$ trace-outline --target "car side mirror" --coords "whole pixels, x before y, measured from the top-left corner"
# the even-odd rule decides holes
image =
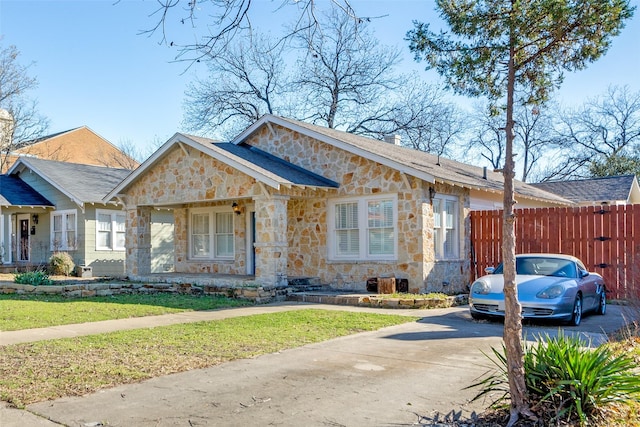
[[[486,267],[484,271],[485,271],[485,273],[489,274],[493,274],[495,270],[495,267]]]
[[[580,278],[583,278],[589,276],[589,272],[585,270],[579,270],[579,274]]]

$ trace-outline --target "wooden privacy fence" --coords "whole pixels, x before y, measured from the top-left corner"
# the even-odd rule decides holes
[[[640,204],[632,205],[579,207],[573,208],[553,208],[515,209],[516,253],[559,253],[573,255],[581,259],[587,268],[602,275],[609,291],[609,298],[640,298]],[[484,274],[485,267],[497,265],[501,260],[501,251],[503,210],[471,211],[471,250],[473,279]]]

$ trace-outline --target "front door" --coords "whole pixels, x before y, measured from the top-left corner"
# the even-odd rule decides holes
[[[28,262],[30,259],[30,224],[29,215],[18,215],[18,230],[19,234],[18,245],[18,261],[24,262]]]

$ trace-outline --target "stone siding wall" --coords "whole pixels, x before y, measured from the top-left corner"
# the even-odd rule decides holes
[[[250,197],[257,193],[254,187],[256,183],[254,179],[211,157],[204,153],[188,147],[189,154],[176,146],[156,165],[140,178],[128,189],[125,201],[127,205],[145,205],[149,206],[161,204],[172,205],[183,203],[203,202],[221,200],[233,200],[246,197]]]
[[[265,126],[246,142],[272,154],[339,183],[341,188],[336,192],[314,198],[290,199],[288,209],[288,222],[287,237],[289,246],[288,267],[289,276],[303,276],[320,277],[323,282],[337,288],[365,290],[367,277],[391,277],[408,278],[410,289],[417,292],[437,289],[452,292],[464,290],[469,283],[469,263],[466,257],[458,261],[436,262],[433,246],[433,215],[429,199],[429,186],[434,186],[437,193],[459,196],[460,216],[467,223],[468,190],[441,184],[434,185],[403,174],[396,170],[284,128],[273,126],[275,133]],[[328,202],[331,197],[386,195],[396,195],[398,203],[398,258],[394,261],[333,261],[328,259],[327,240],[327,218]],[[466,234],[461,236],[460,248],[462,254],[466,254],[468,246]]]

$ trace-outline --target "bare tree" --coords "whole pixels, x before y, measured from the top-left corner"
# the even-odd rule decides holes
[[[553,104],[549,103],[532,107],[522,106],[516,109],[514,116],[514,125],[515,143],[516,149],[521,150],[516,160],[517,163],[521,169],[520,180],[524,182],[529,182],[536,179],[539,176],[541,168],[544,168],[544,164],[545,157],[558,147],[560,143],[554,125],[555,109]]]
[[[4,171],[12,151],[25,145],[27,141],[31,141],[45,133],[48,128],[48,120],[37,113],[37,102],[27,97],[28,91],[37,87],[37,79],[28,75],[28,67],[19,63],[19,52],[15,46],[4,47],[0,44],[0,108],[5,111],[0,143],[0,171]]]
[[[380,130],[387,134],[398,134],[402,137],[403,145],[419,150],[439,155],[452,155],[467,127],[463,113],[453,102],[446,101],[446,94],[443,89],[435,85],[431,85],[407,76],[400,83],[394,94],[387,94],[390,104],[386,115],[390,120],[380,120],[372,125],[378,127],[378,137],[382,136]]]
[[[112,149],[105,149],[94,153],[94,160],[100,164],[107,167],[132,170],[138,167],[144,156],[143,152],[130,140],[123,140],[116,147],[112,147]]]
[[[304,110],[302,119],[333,128],[341,128],[353,133],[361,133],[358,128],[359,118],[363,116],[369,116],[378,109],[379,100],[388,92],[398,88],[400,79],[394,72],[400,57],[397,50],[381,45],[363,25],[359,25],[341,11],[334,9],[322,17],[323,31],[307,31],[296,34],[294,41],[307,53],[299,60],[297,77],[294,83],[304,101]]]
[[[472,156],[479,155],[490,163],[494,170],[500,170],[503,166],[503,157],[505,148],[504,117],[493,110],[486,105],[482,104],[475,107],[476,112],[471,117],[471,136],[466,147],[468,153]]]
[[[285,69],[283,47],[265,37],[251,36],[228,45],[227,49],[214,56],[206,56],[206,62],[209,72],[206,78],[197,80],[189,85],[185,105],[185,126],[192,131],[201,131],[231,136],[245,128],[266,113],[280,113],[280,106],[284,109],[283,100],[287,85],[288,74]]]
[[[568,111],[561,115],[561,127],[560,131],[563,138],[564,152],[572,160],[570,177],[590,177],[589,166],[594,159],[606,163],[609,157],[635,157],[640,150],[640,92],[631,92],[628,86],[612,86],[603,94],[588,100],[584,105],[577,109]]]
[[[445,95],[443,90],[397,73],[398,52],[392,48],[381,46],[363,23],[356,24],[338,9],[319,18],[323,26],[322,32],[297,33],[291,48],[272,39],[253,35],[230,44],[227,50],[214,57],[206,57],[210,75],[189,86],[185,106],[185,123],[190,131],[201,131],[227,137],[233,136],[266,113],[283,115],[381,139],[388,134],[400,134],[405,146],[444,155],[460,135],[463,121],[454,105],[443,101]]]
[[[205,58],[218,55],[226,50],[232,40],[253,30],[252,15],[256,8],[256,3],[251,0],[157,0],[158,7],[152,16],[156,19],[154,26],[144,32],[150,34],[161,33],[161,42],[178,49],[177,60],[198,61]],[[304,32],[316,33],[320,30],[316,0],[280,0],[274,2],[272,13],[274,17],[292,9],[296,10],[294,23],[279,41],[283,41],[296,34]],[[206,18],[207,34],[198,36],[185,42],[175,39],[170,29],[175,25],[190,25],[196,29],[202,18]],[[375,17],[358,16],[348,0],[330,0],[330,5],[357,23],[368,22]]]

